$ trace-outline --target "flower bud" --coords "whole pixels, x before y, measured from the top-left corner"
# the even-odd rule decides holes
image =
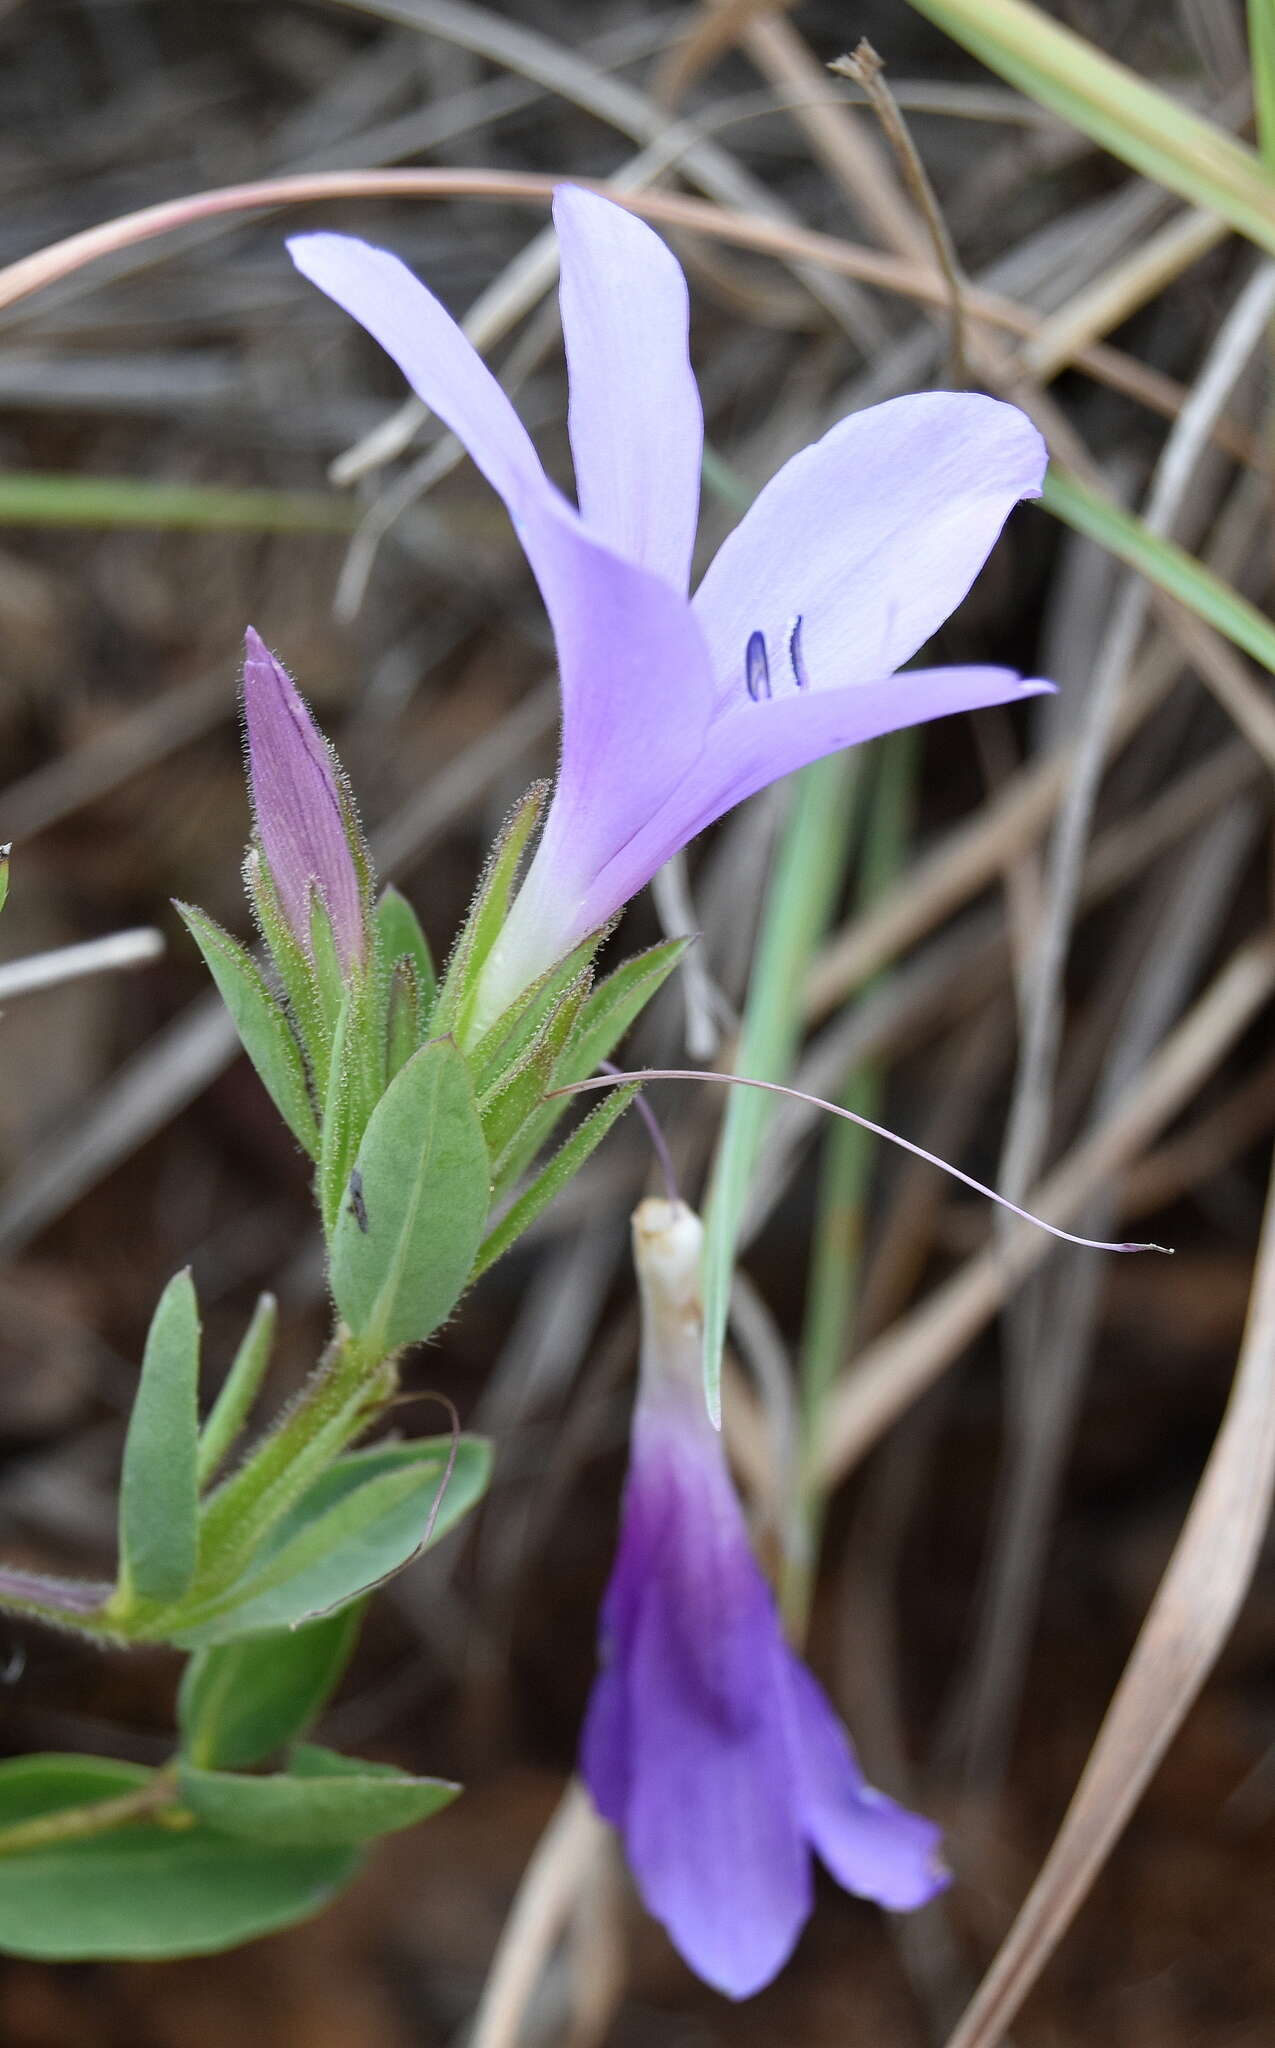
[[[312,917],[315,892],[327,915],[337,956],[344,974],[362,965],[367,951],[367,913],[361,842],[336,759],[289,677],[252,628],[246,632],[243,695],[252,804],[262,854],[289,930],[308,956],[313,956]]]

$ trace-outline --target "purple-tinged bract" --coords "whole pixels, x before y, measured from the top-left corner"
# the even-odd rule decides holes
[[[602,1615],[603,1666],[590,1701],[582,1745],[582,1772],[599,1811],[619,1829],[643,1900],[699,1975],[732,1998],[757,1992],[783,1966],[812,1907],[812,1850],[845,1888],[897,1911],[921,1906],[948,1882],[938,1858],[939,1829],[867,1786],[841,1723],[814,1677],[786,1644],[773,1600],[754,1557],[718,1435],[707,1418],[700,1385],[699,1222],[681,1203],[646,1201],[634,1217],[634,1234],[643,1302],[643,1360],[619,1550]]]
[[[365,894],[351,845],[351,817],[342,796],[333,755],[287,673],[251,627],[246,632],[243,697],[253,809],[261,850],[289,929],[308,955],[311,950],[312,905],[316,891],[330,922],[338,959],[346,973],[361,965],[367,952]]]
[[[555,633],[562,691],[562,752],[555,792],[536,853],[482,978],[480,1020],[489,1021],[524,988],[609,918],[684,844],[727,810],[779,777],[841,747],[951,712],[1013,701],[1050,687],[993,666],[897,671],[933,634],[968,591],[1015,501],[1038,494],[1047,458],[1040,436],[1019,409],[980,394],[934,392],[896,399],[848,417],[780,468],[687,596],[698,511],[703,419],[688,354],[686,280],[662,239],[622,207],[576,187],[560,187],[555,199],[578,509],[550,481],[510,401],[444,307],[388,252],[337,234],[302,235],[288,244],[297,266],[381,342],[426,404],[456,433],[507,506],[542,591]]]

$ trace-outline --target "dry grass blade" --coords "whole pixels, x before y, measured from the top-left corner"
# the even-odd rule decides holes
[[[1268,1195],[1246,1330],[1228,1408],[1181,1534],[1058,1835],[1004,1945],[947,2048],[995,2048],[1082,1903],[1224,1646],[1249,1584],[1269,1515],[1275,1478],[1275,1173]]]

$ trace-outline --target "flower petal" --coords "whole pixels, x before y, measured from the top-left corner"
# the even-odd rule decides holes
[[[995,666],[908,671],[879,681],[836,690],[813,690],[753,703],[747,696],[713,721],[702,750],[688,761],[686,772],[599,874],[594,889],[595,900],[621,902],[634,893],[671,855],[732,807],[781,777],[825,755],[892,731],[952,713],[1007,703],[1049,692],[1053,686]]]
[[[624,847],[699,755],[711,712],[712,679],[702,638],[688,602],[660,578],[624,560],[590,533],[544,473],[529,438],[506,396],[449,314],[395,256],[352,238],[323,234],[294,238],[288,246],[300,270],[364,326],[392,356],[416,391],[461,438],[510,511],[550,612],[560,666],[563,712],[562,759],[555,794],[537,854],[491,965],[486,1001],[493,1013],[626,901],[648,874],[620,890],[597,886],[598,872],[618,861],[622,884],[632,871],[619,860]]]
[[[934,1823],[901,1807],[865,1783],[843,1727],[819,1685],[799,1659],[788,1656],[788,1674],[796,1737],[798,1793],[808,1838],[833,1876],[848,1890],[898,1912],[917,1908],[944,1888],[950,1880],[937,1855],[942,1832]]]
[[[393,358],[420,397],[458,437],[517,521],[524,502],[552,491],[530,438],[502,387],[444,306],[392,253],[356,238],[325,232],[291,237],[286,245],[297,269],[363,326]]]
[[[1017,499],[1038,494],[1047,458],[1041,437],[1019,409],[982,395],[937,392],[898,398],[846,417],[777,472],[722,547],[696,593],[695,606],[710,646],[720,694],[727,702],[746,694],[749,641],[763,634],[772,674],[790,688],[807,681],[814,692],[889,674],[925,643],[965,595]]]
[[[580,510],[588,528],[622,555],[686,592],[698,516],[703,415],[688,352],[688,297],[684,275],[673,253],[646,224],[620,206],[579,188],[564,185],[555,194],[554,213],[561,249],[561,309],[570,380],[569,426]]]
[[[629,1861],[645,1903],[698,1974],[731,1997],[742,1998],[761,1988],[782,1967],[810,1910],[812,1892],[809,1856],[794,1798],[781,1639],[773,1603],[753,1557],[717,1442],[686,1435],[679,1444],[636,1446],[630,1493],[636,1495],[646,1549],[645,1566],[628,1619],[627,1642],[611,1645],[626,1688],[628,1783],[622,1824]]]

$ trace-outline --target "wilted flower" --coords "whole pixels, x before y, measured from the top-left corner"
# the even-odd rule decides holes
[[[646,1200],[633,1219],[643,1313],[642,1365],[619,1550],[603,1611],[603,1665],[590,1702],[582,1745],[582,1771],[599,1811],[620,1830],[642,1898],[697,1973],[731,1997],[745,1997],[765,1985],[785,1962],[812,1907],[812,1849],[846,1889],[899,1911],[921,1906],[948,1881],[937,1857],[939,1830],[866,1785],[840,1721],[814,1678],[785,1642],[774,1603],[753,1554],[719,1437],[706,1415],[700,1378],[699,1221],[681,1202]]]
[[[251,627],[246,632],[243,697],[253,809],[261,850],[289,931],[308,955],[312,948],[312,911],[316,892],[330,923],[337,957],[346,972],[362,962],[366,948],[365,893],[352,848],[352,814],[341,792],[335,758],[287,673]]]
[[[392,254],[332,233],[300,236],[288,244],[298,268],[362,323],[392,356],[420,396],[456,434],[507,505],[542,590],[555,632],[562,688],[562,751],[555,792],[537,851],[486,971],[480,1006],[488,1018],[623,905],[675,851],[724,812],[771,781],[833,750],[949,712],[1014,700],[1047,687],[992,666],[893,672],[923,644],[964,596],[1015,501],[1038,493],[1046,458],[1041,438],[1019,410],[978,394],[931,393],[893,400],[845,419],[781,469],[727,540],[690,601],[686,595],[698,510],[703,424],[687,348],[687,293],[682,271],[663,241],[623,208],[578,188],[562,187],[554,199],[562,262],[561,307],[570,378],[569,420],[579,511],[552,485],[512,404],[449,314]]]

